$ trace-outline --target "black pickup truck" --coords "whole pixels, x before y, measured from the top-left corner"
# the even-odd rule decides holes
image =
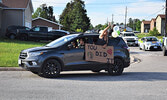
[[[68,31],[58,30],[56,30],[48,31],[48,27],[42,26],[36,26],[31,29],[29,30],[23,30],[21,28],[18,32],[18,33],[17,37],[21,40],[54,40],[65,35],[68,35],[69,33]]]

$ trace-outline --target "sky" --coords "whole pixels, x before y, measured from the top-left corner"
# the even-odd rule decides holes
[[[113,18],[114,23],[125,23],[125,10],[127,6],[127,23],[129,18],[136,19],[136,18],[142,20],[150,20],[153,18],[157,18],[155,17],[159,14],[164,14],[165,12],[165,0],[83,0],[85,3],[85,9],[87,10],[87,14],[91,21],[91,23],[94,27],[95,26],[99,24],[104,24],[108,21],[111,22]],[[34,11],[42,4],[47,4],[47,6],[53,6],[54,10],[54,14],[57,21],[59,18],[59,14],[60,16],[66,6],[67,3],[71,1],[72,0],[32,0]]]

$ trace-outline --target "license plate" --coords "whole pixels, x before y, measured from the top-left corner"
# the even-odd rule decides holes
[[[156,49],[157,47],[158,46],[153,47]]]
[[[23,63],[22,62],[19,58],[18,63],[19,64]]]

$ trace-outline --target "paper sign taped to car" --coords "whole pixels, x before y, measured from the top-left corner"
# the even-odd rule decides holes
[[[114,47],[112,46],[108,46],[104,49],[101,45],[89,44],[85,44],[85,55],[86,61],[93,61],[105,63],[112,63],[113,65],[114,61]]]

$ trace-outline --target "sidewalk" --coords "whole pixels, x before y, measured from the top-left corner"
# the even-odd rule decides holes
[[[26,71],[26,70],[20,67],[0,67],[0,71]],[[131,59],[131,64],[138,63],[140,62],[140,59],[136,58],[134,55],[130,57]]]

